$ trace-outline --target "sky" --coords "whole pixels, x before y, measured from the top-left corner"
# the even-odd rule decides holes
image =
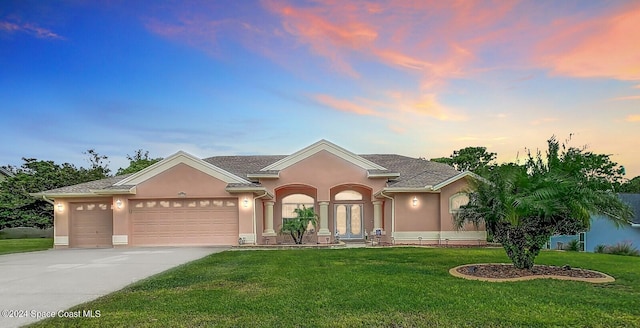
[[[428,158],[448,156],[455,150],[470,146],[483,146],[497,154],[500,162],[522,159],[527,150],[545,150],[547,139],[554,135],[560,140],[571,138],[570,145],[606,154],[626,168],[628,179],[640,174],[640,1],[507,1],[352,1],[330,0],[306,1],[269,0],[259,1],[54,1],[0,0],[0,165],[21,165],[23,157],[87,166],[84,153],[89,148],[109,157],[111,170],[127,166],[126,156],[138,149],[149,150],[151,157],[165,157],[182,150],[202,158],[217,155],[290,154],[323,138],[358,154],[389,153]]]

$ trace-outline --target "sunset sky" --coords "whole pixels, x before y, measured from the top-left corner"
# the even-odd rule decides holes
[[[527,149],[545,148],[545,140],[555,134],[561,141],[573,134],[571,145],[612,155],[612,159],[626,167],[628,179],[640,174],[640,1],[280,1],[0,1],[0,165],[20,165],[22,156],[86,166],[82,152],[90,148],[110,157],[112,171],[127,164],[125,156],[141,148],[160,158],[182,150],[200,157],[240,154],[289,154],[324,138],[356,153],[392,153],[429,158],[446,156],[465,146],[483,146],[499,154],[499,161],[512,161]]]

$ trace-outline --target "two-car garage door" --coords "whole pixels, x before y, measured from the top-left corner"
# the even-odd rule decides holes
[[[131,230],[129,244],[135,246],[161,246],[184,245],[231,245],[237,243],[238,233],[238,208],[237,199],[184,199],[162,200],[132,200],[129,204],[131,212]]]

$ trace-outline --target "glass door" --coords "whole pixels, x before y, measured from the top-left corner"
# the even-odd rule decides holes
[[[335,228],[340,239],[364,239],[363,219],[362,210],[364,205],[360,204],[335,204],[334,208]]]

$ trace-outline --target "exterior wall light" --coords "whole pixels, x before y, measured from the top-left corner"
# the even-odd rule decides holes
[[[119,199],[117,200],[116,201],[116,206],[119,210],[120,209],[123,207],[123,202]]]
[[[58,211],[61,212],[63,211],[64,207],[62,203],[58,203],[57,206]]]
[[[244,198],[243,203],[243,205],[246,209],[249,205],[249,201],[248,198]]]
[[[412,201],[412,204],[413,206],[417,206],[418,202],[418,200],[416,196],[415,195]]]

